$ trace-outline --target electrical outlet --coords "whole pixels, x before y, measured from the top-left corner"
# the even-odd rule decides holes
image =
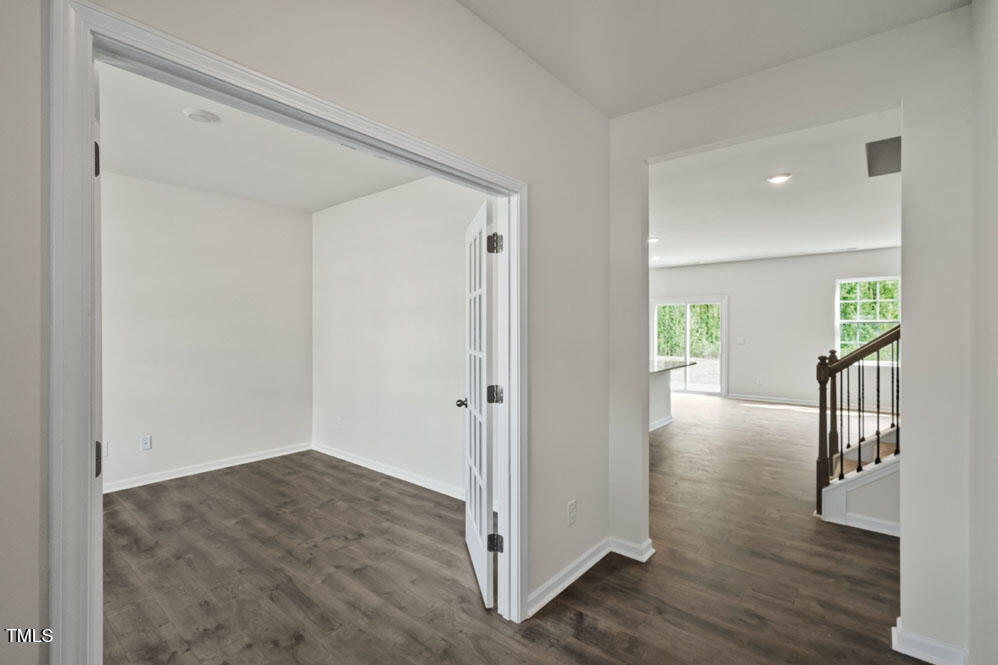
[[[140,451],[148,451],[152,449],[152,435],[143,435],[140,439]]]
[[[573,499],[568,502],[567,508],[568,516],[568,522],[569,526],[574,525],[576,521],[577,517],[577,503],[575,499]]]

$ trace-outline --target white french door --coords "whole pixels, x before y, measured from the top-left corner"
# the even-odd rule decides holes
[[[465,236],[465,306],[465,390],[464,441],[465,537],[470,557],[486,609],[493,607],[495,591],[494,584],[494,554],[488,550],[489,536],[493,531],[493,487],[492,450],[489,424],[487,391],[489,367],[488,289],[489,281],[487,242],[489,207],[487,202],[480,209],[468,227]]]

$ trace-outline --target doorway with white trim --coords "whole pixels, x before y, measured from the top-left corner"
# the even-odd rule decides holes
[[[368,502],[362,510],[319,516],[311,508],[350,501],[324,494],[318,463],[294,470],[292,458],[321,452],[356,466],[360,485],[346,491],[361,503],[382,490],[401,501],[394,512],[446,510],[401,480],[462,499],[463,564],[446,567],[449,575],[464,567],[479,604],[515,621],[522,617],[520,486],[522,390],[520,304],[524,185],[157,34],[136,33],[133,25],[76,7],[63,18],[70,33],[85,32],[84,44],[66,40],[64,58],[79,76],[54,80],[61,112],[52,121],[60,128],[57,170],[64,176],[53,183],[53,239],[63,249],[53,259],[53,345],[67,350],[53,365],[52,398],[58,449],[75,431],[98,443],[86,453],[70,445],[54,458],[54,586],[62,598],[52,619],[63,637],[52,662],[100,662],[108,648],[130,648],[120,642],[102,646],[100,621],[78,624],[70,608],[90,605],[92,618],[101,618],[101,550],[123,585],[146,582],[143,563],[198,565],[218,556],[200,572],[203,582],[235,562],[212,543],[188,543],[164,559],[144,560],[146,539],[168,525],[198,524],[198,505],[218,508],[199,515],[209,529],[248,525],[258,519],[233,507],[240,503],[307,518],[313,538],[296,544],[345,557],[347,568],[384,555],[357,549],[372,527],[356,520],[359,514],[384,523],[385,512]],[[140,77],[143,83],[199,99],[174,111],[191,132],[244,121],[250,116],[334,145],[353,183],[383,177],[385,168],[364,174],[362,162],[383,162],[400,182],[372,187],[302,216],[296,206],[267,200],[267,188],[238,180],[238,158],[227,169],[210,169],[211,148],[177,159],[214,182],[180,182],[155,172],[165,160],[146,160],[147,173],[116,173],[107,167],[155,153],[147,141],[171,148],[153,125],[122,142],[135,154],[110,149],[117,131],[107,105],[100,130],[82,128],[98,100],[96,85],[79,88],[77,80],[96,80],[98,68],[106,80]],[[408,426],[379,439],[445,439],[403,408],[435,394],[419,364],[434,366],[426,343],[458,359],[443,408],[458,421],[455,483],[417,467],[434,456],[416,454],[402,462],[374,446],[358,455],[344,423],[367,409],[377,425],[408,420]],[[442,260],[415,250],[427,227],[418,224],[419,193],[401,191],[416,188],[428,199],[446,192],[462,198],[466,213],[452,212],[456,278],[446,280],[455,297],[433,295],[460,312],[455,337],[441,336],[414,316],[428,309],[407,297]],[[385,194],[410,194],[397,216],[409,234],[380,224],[352,224],[353,209]],[[188,426],[151,433],[149,412],[163,406],[163,390],[184,398]],[[312,411],[306,436],[282,435],[297,406],[262,408],[253,399],[290,399],[304,390]],[[182,598],[164,596],[151,605],[118,607],[124,633],[137,612],[164,612],[174,620],[184,612]],[[287,172],[258,149],[266,142],[245,149],[242,162],[258,158],[264,182]],[[218,419],[235,425],[230,433],[195,431],[227,409],[241,390],[240,408]],[[396,400],[363,400],[360,385],[374,375]],[[116,469],[107,490],[142,490],[129,502],[102,499],[106,470]],[[328,254],[347,246],[355,265],[352,280]],[[211,360],[230,367],[212,383],[193,373]],[[286,523],[266,542],[291,544],[302,523]],[[158,310],[125,305],[152,304],[140,285],[161,287]],[[174,503],[156,503],[150,486],[170,484]],[[233,445],[206,458],[202,436]],[[115,530],[102,537],[103,508],[110,500]],[[348,387],[337,392],[321,376],[329,366]],[[395,332],[394,348],[376,344],[372,330]],[[237,445],[269,434],[270,444],[242,452]],[[305,507],[284,493],[302,489],[315,504]],[[89,416],[57,408],[70,402],[90,405]],[[330,351],[317,345],[333,330],[342,342]],[[61,212],[84,200],[90,213],[70,217]],[[141,349],[158,345],[162,353],[155,368]],[[378,525],[383,547],[403,536]],[[86,552],[82,564],[67,565],[66,550]],[[92,371],[75,376],[64,369],[79,360]],[[157,197],[180,199],[188,206],[156,206]],[[370,327],[344,329],[364,311]],[[298,145],[291,159],[309,162],[308,149]],[[255,539],[274,527],[257,521]],[[193,331],[205,336],[194,345],[183,339]],[[399,265],[409,253],[422,268]],[[290,325],[308,311],[309,327]],[[186,278],[207,288],[180,288]],[[322,298],[336,284],[339,299]],[[432,539],[422,557],[434,560]],[[344,352],[343,338],[353,340],[353,351]],[[308,197],[306,182],[292,195]],[[421,386],[403,386],[404,375]],[[385,565],[404,566],[390,556]],[[429,213],[438,224],[446,215]]]

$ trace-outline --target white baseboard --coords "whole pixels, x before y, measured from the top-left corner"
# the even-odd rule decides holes
[[[609,538],[604,538],[567,566],[553,576],[546,582],[527,596],[527,617],[529,618],[602,559],[610,550]]]
[[[402,480],[419,486],[464,501],[464,488],[446,483],[391,465],[324,444],[313,443],[311,447],[316,451]]]
[[[529,594],[527,600],[527,618],[533,615],[591,568],[611,551],[643,563],[649,559],[655,551],[650,539],[638,544],[610,537],[601,540],[538,588]]]
[[[969,661],[968,653],[965,648],[912,632],[903,630],[901,617],[898,617],[896,626],[891,628],[892,638],[892,648],[896,651],[924,661],[933,665],[967,665]]]
[[[818,403],[817,400],[805,400],[768,396],[746,394],[728,393],[725,397],[732,399],[747,401],[752,401],[800,406],[817,407]]]
[[[847,513],[844,517],[829,515],[820,515],[821,519],[828,522],[862,529],[900,538],[900,526],[898,522],[857,514]]]
[[[649,426],[649,432],[665,426],[673,422],[673,416],[669,415],[661,418],[657,420],[651,422]]]
[[[649,537],[644,543],[638,544],[613,537],[609,537],[609,547],[611,551],[642,563],[646,562],[655,552],[652,541]]]
[[[139,486],[202,473],[304,451],[312,449],[312,442],[303,443],[269,449],[253,453],[225,458],[204,463],[157,472],[104,483],[103,488],[103,493],[110,493]]]
[[[225,458],[209,462],[152,473],[104,483],[103,490],[105,494],[144,485],[216,470],[309,450],[313,450],[411,483],[419,486],[464,501],[463,488],[438,481],[431,478],[329,446],[308,442],[294,445],[273,448],[253,453]]]
[[[848,526],[858,528],[896,537],[900,537],[900,526],[898,522],[857,514],[847,513],[845,519],[842,523]],[[827,520],[833,522],[836,520]]]

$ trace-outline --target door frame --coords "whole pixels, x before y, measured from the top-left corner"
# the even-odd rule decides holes
[[[653,362],[656,354],[657,324],[657,306],[662,305],[720,304],[720,387],[718,395],[725,398],[728,394],[728,366],[729,362],[728,325],[728,295],[704,295],[702,296],[664,296],[651,298],[649,305],[649,322],[650,326],[649,347],[650,361]],[[688,335],[689,322],[687,316],[687,337]],[[685,390],[683,392],[703,392]],[[690,353],[687,347],[687,355]]]
[[[95,54],[155,79],[205,94],[356,147],[427,169],[435,174],[499,197],[499,231],[505,235],[504,250],[498,257],[497,379],[505,388],[506,400],[491,411],[495,427],[496,502],[505,551],[498,559],[497,610],[512,622],[526,619],[527,486],[528,470],[527,184],[410,135],[374,121],[83,0],[50,0],[48,132],[48,229],[49,239],[47,420],[49,580],[49,615],[57,639],[50,646],[51,664],[98,665],[102,660],[101,478],[96,477],[95,440],[99,440],[99,230],[94,213],[94,130],[92,120]]]

